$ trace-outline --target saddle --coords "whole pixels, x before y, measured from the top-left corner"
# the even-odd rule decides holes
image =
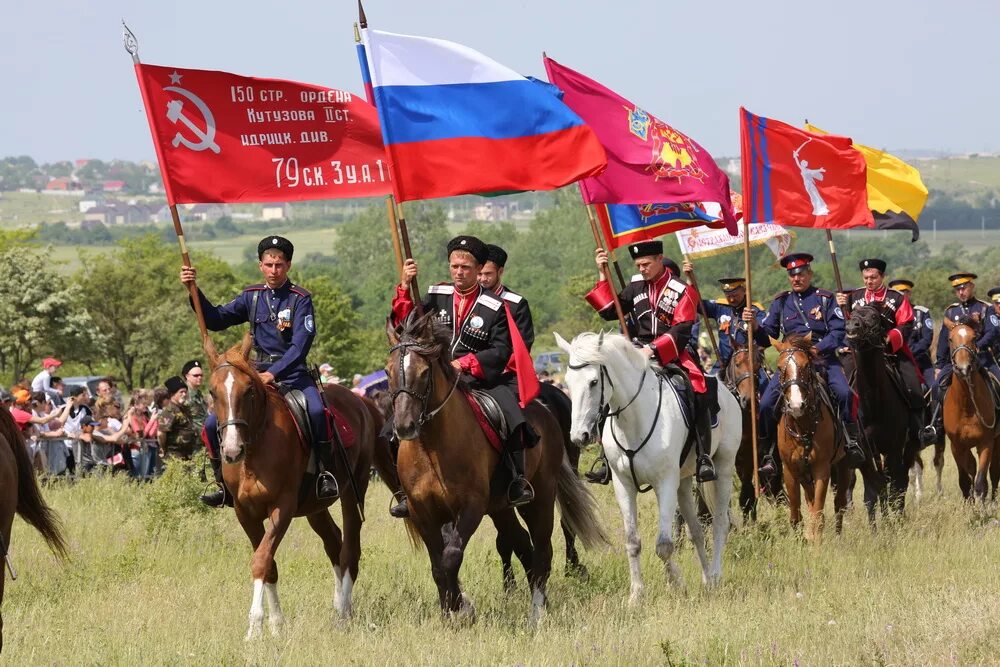
[[[287,387],[278,383],[277,388],[283,397],[295,424],[303,447],[310,451],[315,443],[312,442],[312,430],[309,419],[305,395],[301,390]],[[328,430],[332,433],[333,429],[328,427],[335,426],[341,441],[345,448],[350,448],[356,440],[354,432],[346,420],[341,415],[336,415],[334,409],[328,406],[325,410]]]
[[[494,449],[501,453],[503,443],[509,435],[507,423],[499,403],[485,391],[475,390],[469,390],[467,393],[463,392],[484,434]]]
[[[680,463],[683,465],[698,436],[697,428],[695,393],[691,382],[686,372],[679,366],[675,364],[668,364],[664,366],[653,366],[656,373],[664,379],[677,396],[685,426],[688,432],[688,436],[682,449]],[[709,407],[709,428],[700,436],[710,443],[711,431],[717,424],[712,424],[712,416],[719,413],[718,394],[718,376],[706,375],[706,402]]]

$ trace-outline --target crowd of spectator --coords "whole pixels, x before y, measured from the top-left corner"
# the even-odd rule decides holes
[[[90,387],[88,383],[67,385],[58,374],[62,362],[50,356],[42,361],[42,369],[31,381],[21,380],[8,390],[0,388],[0,402],[11,414],[24,436],[37,472],[42,476],[75,478],[92,474],[121,473],[140,481],[148,481],[162,473],[163,459],[173,457],[188,459],[204,446],[203,425],[212,408],[211,398],[202,388],[206,375],[200,361],[192,360],[185,364],[178,375],[167,378],[161,386],[154,389],[135,389],[125,398],[110,377],[100,378]],[[321,382],[347,385],[346,381],[335,375],[332,366],[320,365]],[[352,378],[352,391],[363,395],[360,373]]]

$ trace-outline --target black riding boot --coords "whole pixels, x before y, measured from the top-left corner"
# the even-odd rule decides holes
[[[696,478],[698,482],[707,482],[716,480],[717,476],[711,456],[711,419],[709,397],[705,394],[696,394],[694,399],[695,411],[695,441],[697,456]]]
[[[233,498],[226,488],[222,474],[222,465],[220,459],[210,458],[209,459],[214,475],[215,481],[220,488],[216,491],[200,496],[200,500],[205,504],[211,507],[218,508],[225,506],[233,506]]]
[[[409,517],[408,499],[401,488],[393,494],[394,499],[398,499],[398,502],[390,507],[389,512],[392,517],[397,518],[405,518]],[[394,433],[390,433],[388,437],[390,452],[394,467],[396,466],[399,448],[399,442]]]
[[[525,453],[524,449],[518,449],[515,451],[508,450],[509,457],[513,467],[514,477],[507,489],[507,497],[509,504],[513,507],[521,506],[531,502],[535,496],[533,488],[524,476],[525,462]]]
[[[858,422],[848,423],[845,422],[846,443],[845,450],[850,465],[854,467],[859,467],[863,465],[867,457],[860,445],[860,432]]]
[[[774,456],[775,440],[765,433],[760,433],[758,436],[758,450],[763,453],[758,470],[759,476],[763,479],[769,481],[777,475],[777,466]]]
[[[318,472],[316,482],[316,494],[318,499],[323,500],[331,499],[336,500],[340,497],[339,486],[333,473],[335,467],[333,453],[333,441],[322,441],[315,444],[320,469]]]
[[[923,448],[936,443],[943,430],[941,402],[933,399],[931,400],[932,405],[931,414],[928,420],[928,424],[924,426],[920,433],[920,437],[921,447]]]

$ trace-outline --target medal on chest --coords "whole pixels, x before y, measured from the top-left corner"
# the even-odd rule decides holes
[[[818,305],[809,311],[809,315],[814,319],[818,321],[822,320],[823,316],[821,306]]]
[[[278,312],[276,322],[276,326],[279,331],[285,331],[291,327],[291,310],[287,308]]]

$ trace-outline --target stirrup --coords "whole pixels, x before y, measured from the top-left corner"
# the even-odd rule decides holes
[[[508,486],[507,491],[507,501],[511,507],[517,507],[525,505],[533,501],[535,496],[532,484],[522,475],[513,479]],[[520,497],[516,499],[512,499],[511,494],[511,490],[517,482],[523,483],[524,487],[523,491]]]
[[[773,479],[777,474],[777,466],[772,456],[768,454],[763,457],[761,464],[758,468],[758,472],[759,476],[769,481]]]
[[[213,508],[221,508],[227,505],[232,505],[231,496],[224,487],[220,487],[215,491],[210,493],[206,493],[200,496],[200,501],[206,505]]]
[[[924,448],[933,444],[937,441],[938,436],[937,429],[932,425],[927,425],[920,431],[919,438],[923,449]]]
[[[592,464],[590,470],[583,475],[588,483],[606,485],[610,483],[611,479],[611,474],[610,467],[605,457],[601,456],[596,459]]]
[[[393,518],[408,518],[410,514],[409,512],[407,496],[401,491],[393,492],[392,500],[398,500],[395,505],[390,505],[389,512]]]
[[[318,499],[323,500],[331,499],[336,500],[340,497],[339,486],[334,475],[328,471],[324,470],[317,475],[316,482],[316,495]],[[327,489],[324,493],[323,486],[332,482],[333,489]]]
[[[849,439],[845,444],[845,453],[851,466],[856,467],[861,467],[865,463],[867,459],[866,455],[859,442],[851,442]]]
[[[713,463],[710,457],[706,455],[701,455],[697,457],[696,468],[696,478],[698,482],[704,482],[715,481],[717,477]]]

